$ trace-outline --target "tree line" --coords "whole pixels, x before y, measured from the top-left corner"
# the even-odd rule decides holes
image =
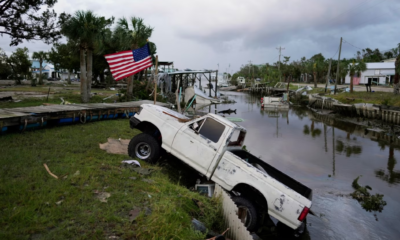
[[[340,60],[339,71],[337,71],[338,61],[331,58],[325,58],[322,53],[316,54],[310,58],[302,57],[301,59],[290,62],[290,56],[284,56],[282,61],[278,61],[272,64],[267,63],[258,65],[250,64],[242,65],[239,71],[233,74],[232,79],[232,84],[237,84],[237,77],[241,76],[247,79],[253,79],[260,78],[262,82],[272,85],[279,81],[297,81],[301,81],[309,83],[313,82],[316,88],[317,83],[325,83],[328,75],[329,65],[331,65],[329,75],[329,79],[333,82],[337,76],[338,84],[343,84],[346,76],[351,75],[351,85],[352,87],[353,77],[358,75],[362,72],[366,70],[366,63],[371,62],[380,62],[383,60],[393,58],[397,58],[396,66],[399,66],[400,46],[400,42],[397,46],[389,50],[382,52],[378,49],[373,50],[368,48],[356,52],[354,57],[347,59],[345,58]],[[396,71],[400,72],[400,68]]]
[[[53,11],[45,10],[41,16],[37,18],[40,8],[51,8],[58,0],[10,0],[10,4],[0,6],[0,26],[5,30],[0,34],[8,34],[11,38],[11,45],[17,45],[24,40],[42,40],[53,45],[50,51],[46,52],[41,51],[33,52],[32,59],[38,60],[40,64],[38,79],[32,78],[31,85],[43,84],[42,68],[45,61],[52,63],[56,70],[67,70],[69,74],[74,73],[79,73],[81,88],[81,102],[88,102],[90,98],[91,87],[94,80],[102,83],[109,82],[113,80],[104,55],[121,51],[137,49],[148,42],[153,60],[157,49],[155,43],[148,41],[155,29],[146,25],[143,19],[136,17],[115,19],[114,17],[108,18],[97,15],[91,11],[78,11],[71,15],[63,13],[59,16]],[[17,48],[9,57],[0,48],[0,78],[13,77],[19,84],[22,76],[29,76],[31,64],[29,60],[29,52],[27,48]],[[126,78],[127,86],[127,97],[132,98],[134,78],[141,80],[146,69],[133,76]],[[57,42],[63,35],[68,41],[64,43]],[[68,75],[68,84],[72,83]],[[35,24],[34,28],[30,27]]]

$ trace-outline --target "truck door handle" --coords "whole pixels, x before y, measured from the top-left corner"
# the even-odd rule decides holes
[[[191,143],[195,143],[191,140],[190,141]]]

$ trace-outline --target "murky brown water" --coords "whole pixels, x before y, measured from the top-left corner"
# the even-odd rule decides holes
[[[304,238],[309,239],[400,239],[400,229],[398,225],[400,218],[400,162],[400,147],[387,141],[383,141],[359,131],[357,127],[349,123],[320,122],[312,118],[307,109],[293,108],[286,112],[277,112],[265,110],[260,110],[259,98],[244,93],[224,92],[230,99],[234,99],[238,103],[206,107],[203,111],[212,112],[228,109],[237,109],[237,114],[229,115],[242,118],[246,121],[238,123],[248,129],[245,145],[250,152],[313,189],[313,204],[312,209],[317,216],[308,215],[308,232]],[[351,186],[353,180],[362,174],[358,184],[372,187],[371,194],[382,193],[387,204],[381,213],[369,212],[365,211],[358,202],[348,195],[355,190]]]

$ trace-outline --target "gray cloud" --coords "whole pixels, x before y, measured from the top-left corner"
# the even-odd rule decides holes
[[[157,44],[160,59],[174,61],[176,67],[197,69],[216,68],[219,62],[221,69],[226,69],[230,63],[232,69],[237,69],[250,60],[255,63],[276,62],[279,53],[275,48],[279,46],[286,47],[282,54],[286,56],[291,56],[291,60],[296,60],[304,56],[309,57],[320,52],[326,57],[332,57],[338,49],[340,37],[358,47],[388,49],[396,46],[400,39],[400,35],[398,30],[399,18],[397,11],[400,7],[400,2],[395,0],[359,0],[355,1],[341,0],[287,0],[283,1],[237,0],[195,0],[187,1],[171,0],[167,1],[163,0],[116,0],[94,1],[60,0],[55,6],[56,11],[72,13],[78,10],[92,10],[98,15],[115,18],[136,16],[144,18],[146,23],[155,28],[154,34],[151,40]],[[38,41],[22,44],[32,51],[51,49],[48,45]],[[344,43],[342,56],[351,58],[358,49]],[[0,41],[1,47],[9,52],[16,48],[8,48],[8,39],[5,35]]]

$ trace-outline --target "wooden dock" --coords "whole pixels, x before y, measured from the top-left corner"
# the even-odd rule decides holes
[[[93,103],[81,104],[59,105],[38,106],[14,108],[0,109],[0,133],[14,131],[23,131],[27,129],[75,123],[84,123],[92,121],[122,118],[129,118],[139,111],[140,105],[145,104],[153,104],[153,101],[145,100],[141,101],[116,103]],[[168,106],[168,104],[158,102],[155,104],[162,106]]]

